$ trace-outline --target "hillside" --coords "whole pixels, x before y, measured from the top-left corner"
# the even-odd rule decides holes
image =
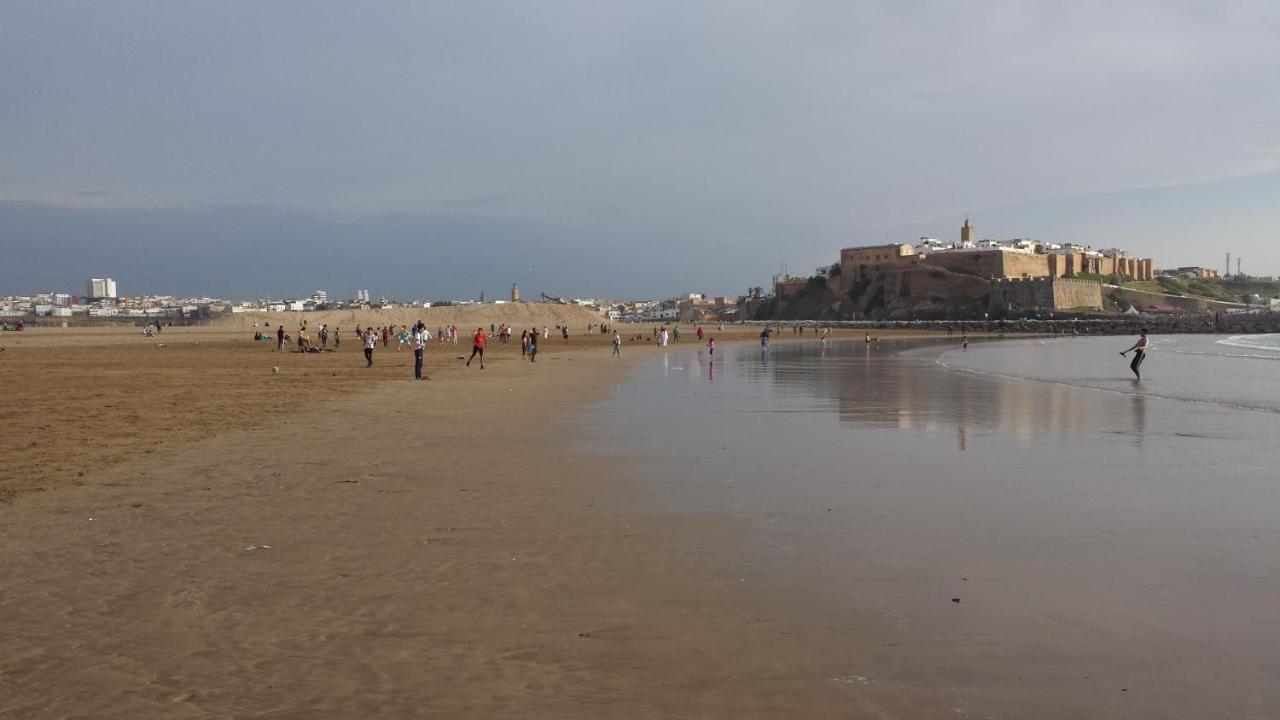
[[[775,308],[773,301],[763,304],[756,319],[803,319],[810,320],[943,318],[977,316],[986,310],[991,290],[990,282],[980,277],[958,273],[935,266],[921,265],[908,269],[881,273],[868,280],[855,284],[844,294],[837,293],[833,288],[839,287],[838,280],[812,281],[799,296],[784,301],[780,308]]]
[[[1248,277],[1232,278],[1201,278],[1184,280],[1164,278],[1148,281],[1126,281],[1121,284],[1126,288],[1141,291],[1237,303],[1243,302],[1255,295],[1265,298],[1280,296],[1280,282]]]

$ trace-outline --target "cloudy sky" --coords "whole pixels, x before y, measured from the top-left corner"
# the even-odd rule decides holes
[[[797,273],[834,261],[840,246],[954,236],[966,211],[986,238],[1028,237],[1130,248],[1164,265],[1221,264],[1229,250],[1256,274],[1280,274],[1280,2],[849,2],[378,2],[68,2],[0,2],[0,293],[81,287],[89,275],[112,274],[126,291],[278,296],[313,291],[436,298],[505,293],[513,281],[528,293],[654,297],[690,291],[738,294],[786,266]]]

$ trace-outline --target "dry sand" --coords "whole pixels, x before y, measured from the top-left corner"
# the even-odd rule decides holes
[[[868,686],[861,679],[872,652],[893,637],[873,616],[839,609],[810,620],[784,569],[752,567],[743,557],[738,528],[725,518],[630,512],[614,467],[643,459],[585,455],[572,448],[590,441],[592,431],[573,412],[624,378],[628,362],[660,352],[649,342],[628,344],[623,362],[610,360],[605,338],[544,341],[536,366],[520,360],[518,344],[493,345],[484,372],[451,359],[467,347],[428,351],[429,382],[414,382],[409,351],[379,350],[367,371],[353,342],[337,354],[277,354],[223,328],[171,329],[148,340],[133,331],[51,330],[1,336],[0,373],[6,393],[6,462],[0,484],[10,496],[0,507],[0,636],[0,717],[779,717],[956,717],[943,696],[924,688]],[[753,337],[757,330],[744,328],[717,337]]]

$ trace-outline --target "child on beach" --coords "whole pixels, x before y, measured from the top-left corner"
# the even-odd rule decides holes
[[[707,346],[708,348],[711,361],[715,360],[714,359],[714,354],[716,346],[714,337],[710,337],[707,342]]]

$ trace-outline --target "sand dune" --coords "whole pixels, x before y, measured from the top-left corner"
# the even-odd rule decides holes
[[[572,331],[584,331],[587,323],[599,323],[605,320],[603,315],[581,306],[544,303],[505,303],[424,308],[416,307],[400,307],[389,309],[363,310],[337,310],[302,313],[290,312],[271,313],[267,312],[238,313],[214,320],[212,325],[222,328],[252,329],[254,323],[270,322],[273,326],[282,322],[288,327],[295,327],[305,320],[309,326],[327,325],[340,328],[351,328],[357,326],[409,325],[421,320],[433,329],[441,325],[455,324],[462,328],[473,329],[478,326],[506,323],[515,327],[568,325]]]

